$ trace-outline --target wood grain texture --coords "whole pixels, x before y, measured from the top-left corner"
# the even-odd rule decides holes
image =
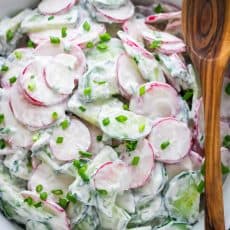
[[[223,201],[222,192],[222,177],[221,170],[220,147],[220,128],[219,124],[220,118],[220,108],[221,92],[223,80],[223,74],[228,63],[229,63],[230,51],[230,0],[183,0],[182,21],[184,37],[188,47],[189,54],[201,79],[202,91],[204,104],[205,120],[205,205],[205,224],[206,230],[225,230],[224,221]]]

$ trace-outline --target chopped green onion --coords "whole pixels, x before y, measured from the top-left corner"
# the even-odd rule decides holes
[[[7,42],[9,42],[13,40],[14,36],[14,32],[10,30],[9,29],[6,33],[6,38]]]
[[[98,142],[102,141],[102,137],[103,139],[102,135],[98,135],[96,138],[96,139]]]
[[[42,202],[38,202],[33,205],[35,208],[38,208],[42,206]]]
[[[93,155],[91,152],[83,151],[79,151],[79,154],[83,157],[91,158]]]
[[[139,164],[140,158],[139,156],[134,156],[131,163],[133,166],[137,166]]]
[[[6,147],[6,143],[4,139],[0,139],[0,149],[4,149]]]
[[[61,207],[65,209],[66,208],[68,204],[68,200],[64,198],[60,198],[58,203]]]
[[[166,142],[162,142],[160,146],[161,149],[164,150],[170,145],[170,142],[168,141],[164,141]]]
[[[92,42],[87,42],[86,47],[89,48],[93,48],[94,47],[94,43]]]
[[[56,190],[52,190],[51,193],[53,193],[55,195],[63,195],[63,191],[60,189],[54,189]]]
[[[230,173],[230,167],[226,166],[222,163],[221,162],[221,166],[222,174],[225,175],[229,173]]]
[[[57,120],[58,118],[58,113],[57,112],[53,112],[52,114],[52,118],[53,120]]]
[[[79,106],[79,110],[82,112],[85,112],[86,110],[86,108],[82,106]]]
[[[129,105],[127,104],[123,104],[123,109],[125,110],[129,110]]]
[[[84,89],[84,94],[85,96],[90,95],[91,95],[91,91],[92,91],[91,87],[88,87]]]
[[[99,37],[102,42],[106,42],[110,40],[111,38],[110,34],[106,32],[104,34],[100,34]]]
[[[144,85],[140,87],[139,90],[139,95],[142,96],[144,95],[146,91],[145,86],[146,85]]]
[[[66,196],[67,200],[68,200],[73,203],[76,203],[77,201],[76,196],[75,198],[75,194],[74,196],[71,192],[68,192]]]
[[[224,135],[223,143],[222,143],[224,147],[228,148],[229,150],[230,148],[230,135],[226,135],[225,137]]]
[[[50,42],[53,44],[60,44],[60,38],[56,37],[52,37],[51,35],[50,40]]]
[[[161,61],[159,56],[160,55],[156,54],[154,56],[157,61],[160,62]]]
[[[161,41],[160,40],[156,40],[152,42],[149,47],[152,49],[156,49],[156,48],[160,47]]]
[[[7,72],[9,69],[9,67],[8,66],[3,64],[1,67],[1,71],[3,72]]]
[[[120,115],[114,118],[118,121],[118,122],[123,123],[127,121],[128,119],[128,117],[123,115]]]
[[[43,190],[43,186],[40,184],[36,186],[36,192],[39,193]]]
[[[203,193],[205,185],[203,180],[202,180],[197,187],[197,191],[200,193]]]
[[[30,207],[33,203],[33,199],[30,197],[28,197],[24,199],[24,202],[28,204]]]
[[[66,119],[64,120],[60,123],[60,127],[61,126],[63,130],[67,129],[69,126],[70,125],[68,120]]]
[[[191,89],[189,89],[185,91],[185,93],[182,98],[183,98],[183,100],[187,101],[193,97],[193,90]]]
[[[21,60],[22,58],[22,53],[19,51],[15,51],[14,54],[16,58],[16,59]]]
[[[127,140],[126,143],[126,149],[128,152],[133,151],[136,149],[138,141],[134,140],[135,141],[131,140]]]
[[[98,189],[96,190],[97,192],[100,196],[104,196],[108,195],[108,191],[103,189]]]
[[[108,126],[110,123],[110,119],[108,118],[104,118],[102,122],[104,126]]]
[[[36,84],[32,82],[30,83],[29,83],[27,87],[29,91],[34,92],[36,89]]]
[[[137,65],[139,62],[138,58],[135,56],[134,55],[133,60],[134,60]]]
[[[33,142],[36,142],[40,137],[40,133],[35,133],[32,137]]]
[[[62,39],[63,37],[64,39],[67,35],[67,27],[62,27],[61,32]]]
[[[56,143],[58,144],[62,144],[64,139],[65,138],[60,136],[56,138]]]
[[[107,82],[105,81],[99,81],[93,80],[94,83],[100,85],[105,84]]]
[[[140,133],[144,132],[145,128],[145,124],[143,124],[139,125],[139,129],[138,127]]]
[[[104,52],[102,51],[106,51],[108,48],[108,46],[104,43],[102,42],[98,44],[97,47],[98,50]]]
[[[82,160],[75,160],[74,159],[73,164],[76,169],[80,169],[82,167],[87,168],[87,164]]]
[[[83,26],[84,30],[88,32],[89,30],[90,32],[91,26],[88,22],[89,21],[85,21],[83,24]]]
[[[53,14],[52,16],[50,16],[48,17],[48,21],[55,19],[54,18]]]
[[[4,114],[0,114],[0,124],[2,124],[4,122],[5,118]]]
[[[154,8],[154,12],[157,13],[162,13],[163,12],[163,8],[162,8],[161,4],[159,4],[155,7]]]
[[[225,88],[225,90],[226,94],[230,95],[230,83],[228,83]]]
[[[35,48],[36,45],[32,42],[34,41],[28,40],[27,45],[27,47],[31,48]]]
[[[44,201],[47,200],[48,196],[48,193],[47,192],[44,192],[40,193],[40,199]]]
[[[89,182],[89,178],[87,174],[86,175],[84,171],[84,173],[79,170],[78,169],[78,173],[83,181],[85,182]]]
[[[14,76],[10,78],[9,81],[10,84],[14,84],[16,82],[17,78],[18,77]]]

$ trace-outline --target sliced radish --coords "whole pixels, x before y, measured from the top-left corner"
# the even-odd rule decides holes
[[[129,185],[130,181],[129,171],[127,166],[124,162],[120,161],[116,161],[114,162],[108,162],[102,165],[96,172],[93,178],[94,180],[94,185],[96,189],[101,189],[105,190],[109,192],[115,192],[113,191],[120,192],[129,189]]]
[[[165,29],[165,31],[174,35],[176,35],[182,37],[182,32],[181,27],[182,29],[182,24],[181,20],[178,19],[178,20],[173,21],[168,23]]]
[[[69,222],[70,224],[70,222],[66,214],[65,210],[54,202],[49,200],[44,201],[40,200],[39,195],[34,192],[27,191],[23,191],[19,193],[25,198],[31,197],[34,201],[39,202],[41,202],[44,209],[45,210],[49,212],[53,215],[54,215],[52,219],[51,217],[49,220],[51,227],[55,229],[66,230],[70,230]]]
[[[50,194],[52,198],[54,198],[52,195],[52,190],[54,190],[61,189],[64,193],[65,194],[67,193],[69,185],[73,182],[73,178],[68,175],[64,174],[57,174],[47,165],[43,163],[39,165],[32,174],[28,182],[28,188],[33,191],[36,191],[36,186],[41,184],[43,186],[43,190],[49,193],[49,196]]]
[[[142,138],[146,136],[150,133],[152,126],[152,121],[149,119],[143,116],[137,115],[136,114],[132,112],[110,107],[108,106],[104,106],[101,111],[98,118],[100,126],[100,127],[104,133],[113,138],[124,140],[134,140]]]
[[[167,163],[175,163],[181,161],[189,152],[191,145],[191,133],[187,125],[173,118],[163,118],[158,121],[154,126],[149,136],[149,141],[153,149],[156,160]]]
[[[76,1],[77,0],[63,0],[59,1],[53,0],[42,0],[40,4],[39,2],[38,8],[41,13],[46,15],[50,15],[63,14],[67,11],[71,9],[74,5]]]
[[[115,9],[116,9],[125,4],[126,4],[127,0],[116,0],[118,1],[111,0],[107,1],[109,0],[91,0],[91,2],[95,4],[96,5],[97,5],[102,8]]]
[[[147,83],[139,87],[139,90],[137,91],[138,95],[135,95],[131,98],[130,103],[130,110],[138,114],[144,115],[149,117],[153,119],[161,117],[175,116],[178,112],[180,107],[179,100],[177,93],[171,86],[165,83],[150,82],[152,83]]]
[[[13,65],[11,66],[10,66],[9,70],[4,74],[2,76],[0,79],[1,79],[1,87],[6,88],[8,88],[12,86],[15,82],[13,83],[9,82],[11,81],[11,79],[15,78],[16,80],[18,79],[20,75],[22,70],[23,70],[23,67],[22,67],[18,65]]]
[[[80,121],[76,119],[72,119],[69,124],[69,127],[65,129],[64,130],[61,126],[55,129],[52,136],[50,141],[50,145],[52,152],[57,159],[60,160],[64,161],[68,161],[79,158],[79,151],[86,151],[89,149],[91,140],[90,134],[88,128]],[[62,142],[58,144],[58,138],[62,138]]]
[[[17,120],[23,124],[33,128],[34,130],[46,127],[50,125],[55,122],[52,117],[52,112],[56,112],[60,118],[64,116],[64,113],[66,105],[64,104],[60,104],[55,106],[47,107],[40,107],[33,105],[26,100],[22,92],[18,86],[19,85],[14,85],[11,92],[10,99],[10,105],[14,115]]]
[[[122,156],[122,160],[128,164],[129,171],[131,179],[131,181],[129,187],[132,188],[136,188],[141,186],[144,185],[150,176],[152,170],[154,166],[154,158],[153,151],[149,143],[146,139],[139,141],[136,150],[130,153],[124,153]],[[132,161],[136,158],[139,161],[137,165],[132,165]]]
[[[113,9],[99,8],[98,6],[94,5],[96,11],[103,16],[109,20],[116,23],[122,23],[124,22],[133,16],[134,12],[134,5],[130,2],[132,1],[128,0],[126,4],[122,6],[118,9]],[[104,20],[101,21],[104,22]]]
[[[184,43],[180,42],[176,43],[167,43],[163,44],[158,48],[159,52],[161,52],[165,54],[168,54],[181,53],[186,51],[186,47]]]
[[[28,65],[23,71],[20,77],[20,81],[19,81],[24,93],[25,93],[26,98],[28,98],[31,103],[37,105],[41,106],[43,105],[48,106],[60,103],[64,101],[67,97],[66,95],[58,94],[54,92],[49,88],[47,86],[44,77],[46,73],[44,71],[45,64],[48,64],[37,60]]]
[[[138,71],[136,63],[130,58],[125,54],[121,54],[117,62],[117,77],[118,83],[121,89],[121,91],[124,96],[131,97],[136,91],[136,90],[138,87],[139,86],[144,83],[144,82],[139,71]]]
[[[161,13],[157,14],[148,16],[145,20],[146,23],[156,23],[168,20],[176,19],[180,19],[181,17],[181,11],[177,11],[179,12],[175,12]]]

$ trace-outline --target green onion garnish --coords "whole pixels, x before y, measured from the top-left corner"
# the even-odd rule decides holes
[[[103,139],[102,135],[98,135],[96,138],[96,139],[98,142],[102,141],[102,137]]]
[[[162,13],[163,12],[163,8],[162,8],[161,4],[159,4],[155,7],[154,8],[154,12],[157,13]]]
[[[16,82],[17,78],[18,77],[14,76],[10,78],[9,81],[10,84],[14,84]]]
[[[36,186],[36,192],[39,193],[43,190],[43,186],[40,184]]]
[[[7,72],[9,69],[9,67],[3,64],[1,67],[1,71],[3,72]]]
[[[84,94],[85,96],[90,95],[91,95],[91,91],[92,91],[91,87],[88,87],[84,89]]]
[[[229,150],[230,148],[230,135],[226,135],[225,137],[224,135],[223,143],[222,143],[224,147],[228,148]]]
[[[139,95],[142,96],[145,94],[146,90],[145,91],[145,86],[141,86],[139,89]]]
[[[92,42],[87,42],[86,47],[89,48],[93,48],[94,47],[94,43]]]
[[[28,204],[30,207],[33,203],[33,199],[30,197],[28,197],[24,199],[24,202]]]
[[[52,114],[52,118],[53,120],[57,120],[58,118],[58,113],[57,112],[53,112]]]
[[[108,195],[108,191],[103,189],[98,189],[96,190],[97,192],[100,196],[104,196]]]
[[[102,42],[98,44],[97,47],[98,50],[104,52],[102,51],[106,51],[108,48],[108,46],[103,42]]]
[[[54,18],[53,14],[52,16],[50,16],[48,17],[48,21],[55,19]]]
[[[50,42],[53,44],[60,44],[60,38],[56,37],[50,37]]]
[[[79,151],[79,154],[83,157],[90,158],[94,155],[92,153],[85,151]]]
[[[141,124],[141,126],[140,124],[138,129],[140,133],[144,132],[145,128],[145,124]]]
[[[54,189],[56,190],[52,190],[51,193],[53,193],[55,195],[63,195],[63,191],[60,189]]]
[[[152,42],[149,47],[152,49],[156,49],[156,48],[160,47],[161,41],[160,40],[156,40]]]
[[[27,47],[31,48],[35,48],[36,45],[32,42],[34,41],[28,40],[27,45]]]
[[[44,192],[40,193],[40,199],[44,201],[47,200],[48,196],[48,193],[47,192]]]
[[[86,108],[82,106],[79,106],[79,110],[82,112],[85,112],[86,110]]]
[[[164,150],[170,145],[170,142],[168,141],[164,141],[166,142],[162,142],[160,146],[161,149]]]
[[[29,91],[34,92],[36,89],[36,84],[32,82],[30,82],[27,87]]]
[[[139,156],[134,156],[131,163],[133,166],[137,166],[139,164],[140,158]]]
[[[104,126],[108,126],[110,123],[110,119],[108,118],[104,118],[102,122]]]
[[[67,35],[67,27],[62,27],[61,32],[62,39],[63,37],[64,39]]]
[[[15,51],[14,54],[16,58],[16,59],[21,60],[22,58],[22,53],[19,51]]]
[[[70,192],[68,192],[66,196],[66,199],[73,203],[76,203],[77,201],[77,200],[75,196],[76,195],[74,195]]]
[[[110,34],[106,32],[104,34],[100,34],[99,37],[102,42],[106,42],[110,40],[111,38]]]
[[[118,121],[118,122],[123,123],[127,121],[128,119],[128,117],[123,115],[120,115],[114,118]]]
[[[68,204],[68,200],[64,198],[60,198],[58,203],[61,207],[65,209],[66,208]]]
[[[133,151],[136,149],[138,141],[134,140],[135,141],[129,140],[127,140],[126,143],[126,149],[128,152]]]
[[[10,30],[9,29],[6,33],[6,38],[7,42],[9,42],[13,40],[14,36],[14,32]]]
[[[83,24],[83,26],[84,30],[88,32],[89,30],[90,32],[91,26],[86,20]]]
[[[56,143],[58,144],[62,144],[64,139],[65,138],[60,136],[56,138]]]
[[[61,126],[63,130],[67,129],[69,126],[70,125],[68,120],[66,119],[64,120],[60,123],[60,127]]]
[[[0,114],[0,124],[2,124],[4,122],[5,118],[4,114]]]
[[[4,149],[6,147],[6,143],[4,139],[0,139],[0,149]]]

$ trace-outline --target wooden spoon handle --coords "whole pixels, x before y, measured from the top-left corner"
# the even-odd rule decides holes
[[[205,125],[205,213],[205,222],[206,230],[225,230],[224,219],[223,201],[222,184],[221,159],[220,152],[220,108],[221,92],[223,80],[223,76],[224,68],[221,62],[217,60],[206,60],[202,59],[200,65],[200,74],[202,82],[203,95],[204,101]]]

